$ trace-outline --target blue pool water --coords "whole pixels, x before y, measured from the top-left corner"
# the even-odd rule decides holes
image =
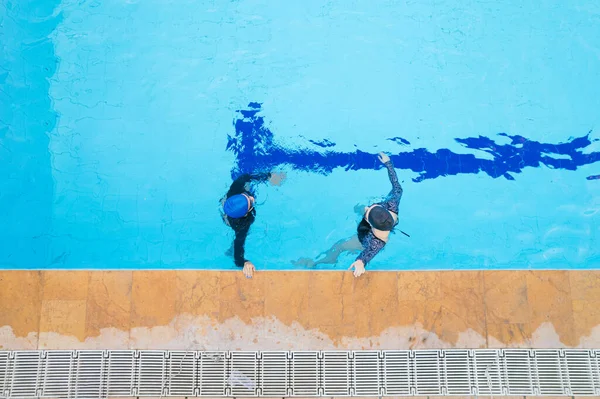
[[[283,2],[270,0],[205,1],[146,0],[4,0],[0,6],[0,268],[234,268],[229,252],[233,234],[222,222],[218,204],[234,178],[245,172],[285,172],[285,181],[257,186],[257,218],[246,244],[246,255],[261,269],[346,269],[356,256],[339,245],[355,234],[361,207],[382,198],[391,187],[375,155],[381,150],[390,154],[404,188],[399,228],[411,235],[393,234],[385,250],[369,265],[369,269],[392,269],[596,268],[600,267],[600,5],[598,1],[542,1],[528,6],[519,2],[449,1],[400,2],[377,0]]]

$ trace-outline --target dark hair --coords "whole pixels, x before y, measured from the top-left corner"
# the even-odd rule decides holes
[[[372,227],[379,230],[386,231],[391,231],[394,225],[394,220],[390,212],[383,207],[379,205],[372,208],[369,213],[368,220]]]

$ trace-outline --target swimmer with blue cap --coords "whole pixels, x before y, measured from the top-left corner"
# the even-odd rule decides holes
[[[243,273],[247,278],[251,278],[256,270],[254,264],[245,258],[245,242],[251,226],[255,219],[256,214],[255,207],[255,197],[252,189],[250,185],[253,182],[265,182],[270,180],[272,184],[278,184],[285,178],[285,174],[278,174],[265,173],[256,175],[245,174],[240,176],[232,183],[225,197],[222,201],[223,207],[223,221],[234,230],[235,234],[233,245],[233,255],[235,265],[243,269]]]

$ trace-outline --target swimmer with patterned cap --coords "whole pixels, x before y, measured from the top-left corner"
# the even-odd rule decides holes
[[[357,277],[365,273],[365,266],[384,248],[388,241],[390,233],[394,228],[398,222],[398,213],[399,203],[402,196],[403,190],[400,184],[394,167],[389,157],[382,152],[377,156],[387,169],[392,188],[385,201],[365,207],[363,218],[358,226],[357,230],[358,238],[363,248],[363,250],[352,264],[348,270],[354,269],[354,276]]]

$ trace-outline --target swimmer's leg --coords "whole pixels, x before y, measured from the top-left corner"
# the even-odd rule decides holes
[[[357,253],[363,250],[362,246],[357,236],[355,235],[352,237],[338,241],[329,249],[321,253],[317,257],[317,261],[310,258],[301,258],[295,261],[291,263],[296,266],[312,268],[320,264],[335,264],[342,253],[346,252]],[[365,211],[365,205],[361,204],[357,204],[354,208],[356,215],[362,218]]]
[[[358,252],[362,250],[362,246],[357,236],[353,235],[352,237],[338,241],[328,250],[321,253],[318,257],[322,257],[316,261],[316,265],[321,264],[333,264],[337,263],[339,256],[346,252]]]
[[[302,258],[292,262],[295,266],[314,267],[320,264],[336,264],[339,257],[345,252],[356,253],[362,251],[362,246],[357,236],[352,236],[352,237],[338,241],[329,249],[323,252],[317,256],[317,260],[313,260],[309,258]]]

